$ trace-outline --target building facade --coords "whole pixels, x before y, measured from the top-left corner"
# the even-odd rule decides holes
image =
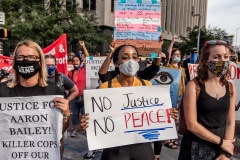
[[[202,12],[201,16],[200,27],[205,26],[206,26],[207,8],[208,0],[166,0],[162,0],[161,5],[161,19],[162,35],[163,35],[165,39],[171,40],[172,36],[175,35],[180,36],[178,35],[187,36],[187,29],[188,27],[193,28],[194,26],[198,26],[199,15],[200,11],[200,1],[202,2]],[[95,14],[99,18],[98,21],[99,24],[103,30],[111,30],[114,26],[114,0],[88,0],[88,2],[85,0],[76,0],[76,2],[80,4],[80,6],[85,8],[88,7],[91,12]],[[192,13],[193,9],[192,6],[194,6],[194,13]],[[89,2],[91,2],[90,4],[89,6]]]

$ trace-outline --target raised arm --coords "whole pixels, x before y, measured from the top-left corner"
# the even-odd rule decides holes
[[[109,45],[110,51],[106,58],[101,66],[101,68],[99,70],[99,74],[107,74],[108,69],[110,65],[114,50],[114,44],[115,44],[113,40],[112,43]]]
[[[88,57],[89,55],[88,50],[86,48],[84,41],[79,41],[80,46],[83,48],[83,53],[85,57]]]
[[[171,54],[173,47],[173,46],[176,41],[178,37],[176,36],[174,36],[173,35],[172,40],[168,48],[169,56],[167,64],[168,65],[170,60]]]

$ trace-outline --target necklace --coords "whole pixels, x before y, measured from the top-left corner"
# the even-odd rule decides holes
[[[216,93],[216,98],[218,101],[220,97],[219,96],[219,90],[222,88],[220,87],[216,87],[219,89],[216,90],[212,89],[214,88],[209,86],[210,90],[214,92],[215,95]]]

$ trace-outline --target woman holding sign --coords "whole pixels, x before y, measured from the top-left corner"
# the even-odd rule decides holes
[[[229,66],[230,55],[227,41],[217,40],[212,40],[206,42],[203,48],[201,57],[197,72],[198,76],[197,78],[200,91],[198,98],[197,97],[195,88],[197,84],[192,80],[187,84],[183,101],[185,119],[187,128],[183,136],[179,156],[179,160],[203,159],[212,160],[218,160],[229,159],[233,153],[234,146],[233,144],[234,140],[235,120],[235,113],[236,93],[235,89],[230,82],[226,81],[230,75]]]
[[[12,71],[13,75],[11,80],[7,82],[0,83],[0,97],[25,97],[36,96],[57,95],[64,95],[60,88],[55,85],[55,83],[47,81],[47,70],[44,56],[42,50],[38,44],[30,40],[24,40],[18,43],[13,54]],[[55,107],[62,111],[63,117],[64,118],[63,125],[67,124],[66,117],[70,115],[69,106],[69,101],[66,99],[57,97],[52,100],[54,103],[54,107]],[[25,140],[32,140],[31,135],[29,135],[29,139]],[[52,133],[56,133],[55,137],[57,135],[57,131]],[[23,111],[19,108],[19,112]],[[29,97],[29,103],[31,100]],[[56,146],[59,147],[61,146]]]
[[[119,76],[116,77],[110,81],[104,83],[98,88],[113,88],[120,87],[141,86],[145,85],[149,86],[152,85],[150,81],[139,79],[135,76],[139,68],[138,60],[139,61],[138,53],[135,47],[130,45],[123,45],[116,48],[112,57],[114,65],[119,68]],[[104,160],[121,160],[125,159],[138,160],[153,160],[154,158],[153,150],[151,146],[151,143],[141,143],[137,144],[134,144],[123,146],[111,148],[104,149],[102,155],[101,159]],[[88,114],[86,114],[82,116],[81,121],[81,125],[85,130],[88,126]],[[171,113],[174,118],[176,118],[178,113],[175,109],[171,109]]]

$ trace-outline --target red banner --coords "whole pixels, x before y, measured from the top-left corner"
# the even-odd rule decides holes
[[[58,71],[63,73],[67,75],[67,39],[66,34],[64,34],[60,37],[50,45],[47,47],[43,49],[44,54],[51,54],[55,56],[57,61],[57,69]]]
[[[10,73],[12,69],[12,57],[9,57],[0,55],[0,70],[3,69],[7,70],[9,73]]]

